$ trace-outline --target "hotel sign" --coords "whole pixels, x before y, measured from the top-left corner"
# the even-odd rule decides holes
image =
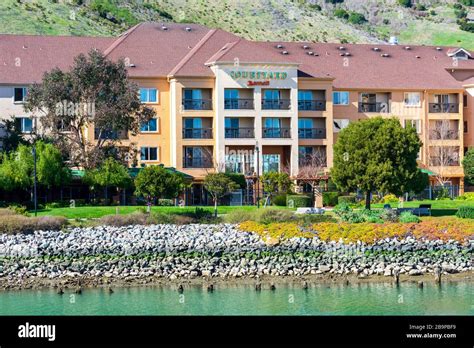
[[[287,78],[288,74],[285,72],[263,71],[247,71],[234,70],[230,71],[230,76],[234,79],[241,79],[262,80],[284,80]]]

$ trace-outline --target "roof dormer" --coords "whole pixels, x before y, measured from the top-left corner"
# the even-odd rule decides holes
[[[448,56],[458,60],[467,60],[471,58],[472,58],[471,53],[463,48],[459,47],[461,48],[453,48],[448,50],[447,53]]]

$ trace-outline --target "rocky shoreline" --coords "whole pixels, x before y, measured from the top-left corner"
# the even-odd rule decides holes
[[[400,274],[400,281],[423,280],[434,280],[433,273],[436,269],[441,271],[443,279],[473,281],[473,260],[474,240],[461,244],[455,241],[439,241],[419,240],[409,237],[401,240],[385,239],[370,245],[362,243],[325,242],[316,238],[293,238],[269,245],[256,234],[240,231],[236,225],[223,224],[217,225],[190,224],[186,225],[161,225],[117,227],[105,226],[71,229],[65,232],[38,231],[33,234],[0,235],[0,289],[9,290],[50,287],[59,288],[70,288],[156,284],[267,283],[282,282],[335,282],[392,281],[396,274]]]

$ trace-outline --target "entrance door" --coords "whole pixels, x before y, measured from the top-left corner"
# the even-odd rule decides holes
[[[264,109],[277,109],[279,108],[280,98],[281,95],[279,90],[265,90],[264,93]]]
[[[201,110],[202,108],[202,91],[199,89],[185,89],[184,91],[185,103],[185,109],[190,110]]]
[[[298,119],[298,126],[299,138],[304,139],[308,139],[312,138],[313,126],[313,119],[309,118],[302,118]]]
[[[200,118],[185,118],[184,120],[184,124],[185,132],[184,130],[185,138],[201,138],[202,119]]]
[[[281,119],[277,118],[265,118],[264,126],[265,130],[265,133],[266,137],[273,138],[280,138],[281,136]]]
[[[225,103],[225,109],[239,109],[239,91],[236,89],[225,89],[224,95]]]

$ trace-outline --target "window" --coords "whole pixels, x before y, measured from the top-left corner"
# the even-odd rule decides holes
[[[333,92],[333,104],[336,105],[349,105],[349,92]]]
[[[313,127],[313,119],[309,118],[302,118],[298,119],[298,128],[301,129],[312,129]]]
[[[334,132],[336,132],[336,133],[347,127],[349,124],[349,119],[335,119],[333,120],[334,128]]]
[[[420,106],[421,104],[421,97],[419,92],[408,92],[404,94],[404,100],[405,106]]]
[[[158,93],[157,89],[151,88],[140,88],[140,101],[143,103],[157,103],[158,101]]]
[[[142,124],[140,130],[142,132],[156,132],[157,130],[157,119],[155,118],[153,118],[148,121]]]
[[[31,133],[33,130],[33,123],[31,118],[23,117],[18,117],[20,118],[16,118],[17,126],[18,129],[23,133]]]
[[[468,100],[467,95],[463,95],[463,107],[467,107],[468,105]]]
[[[408,125],[410,125],[415,128],[417,133],[420,134],[422,133],[421,128],[421,120],[417,120],[411,119],[413,120],[407,119],[405,120],[404,121],[404,125],[405,129]]]
[[[19,103],[24,102],[25,99],[27,94],[27,88],[23,87],[17,87],[19,88],[14,88],[14,101],[15,103]]]
[[[312,155],[313,151],[313,147],[309,146],[299,146],[298,150],[299,154],[299,157],[300,161],[305,159]]]
[[[144,161],[157,161],[158,159],[158,151],[157,147],[141,147],[141,160]]]
[[[277,100],[281,99],[281,91],[279,90],[272,90],[268,89],[264,91],[264,100]]]
[[[463,127],[464,133],[468,133],[468,122],[466,121],[463,122]]]
[[[225,103],[225,109],[239,109],[239,90],[237,89],[225,89],[224,93]]]
[[[279,172],[280,168],[280,155],[278,154],[264,154],[263,157],[263,171],[264,173],[271,172]]]
[[[238,129],[240,123],[239,118],[234,118],[236,117],[230,118],[232,117],[226,117],[225,120],[225,128],[228,129]]]
[[[309,101],[313,100],[313,94],[311,90],[299,90],[298,93],[298,100],[301,101]]]

